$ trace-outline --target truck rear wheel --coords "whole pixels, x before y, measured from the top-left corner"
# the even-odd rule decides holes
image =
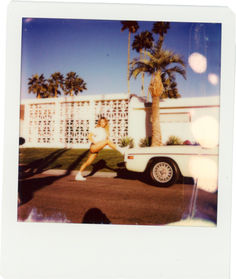
[[[177,182],[180,176],[180,172],[175,162],[168,158],[154,158],[150,163],[147,170],[149,177],[151,180],[155,185],[163,187],[167,187],[172,185]]]

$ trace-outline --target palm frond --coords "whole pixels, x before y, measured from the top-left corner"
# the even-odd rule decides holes
[[[130,77],[134,77],[136,79],[139,74],[145,72],[146,69],[145,68],[137,67],[139,68],[131,69],[130,72]]]
[[[155,22],[153,25],[152,32],[156,34],[160,34],[158,35],[162,36],[167,33],[167,31],[170,27],[170,23],[168,22]]]
[[[138,77],[136,76],[142,72],[146,73],[151,74],[154,72],[155,72],[155,66],[151,60],[146,59],[142,59],[138,60],[136,59],[131,62],[130,77],[133,76],[134,78]]]
[[[137,21],[121,21],[122,26],[121,30],[122,32],[127,29],[130,31],[128,32],[134,33],[139,29],[139,25]]]
[[[185,80],[186,78],[186,71],[183,67],[175,66],[171,68],[168,68],[166,71],[166,72],[170,77],[173,73],[177,73],[183,76]]]

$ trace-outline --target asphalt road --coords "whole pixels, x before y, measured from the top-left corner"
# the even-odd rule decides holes
[[[176,184],[168,188],[160,188],[150,185],[135,175],[129,178],[115,178],[99,177],[89,176],[87,180],[82,182],[74,180],[74,175],[60,175],[38,174],[29,178],[20,180],[19,189],[19,195],[21,202],[18,207],[18,221],[64,222],[79,223],[116,224],[149,225],[161,225],[179,221],[188,214],[193,185],[189,184]],[[208,193],[199,189],[198,194],[196,216],[210,220],[216,223],[217,199],[217,194]]]

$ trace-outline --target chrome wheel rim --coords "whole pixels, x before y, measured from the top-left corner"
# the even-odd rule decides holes
[[[160,162],[156,164],[155,165],[153,169],[153,175],[156,181],[160,182],[161,183],[166,183],[170,181],[172,179],[173,175],[173,170],[171,166],[166,162]]]

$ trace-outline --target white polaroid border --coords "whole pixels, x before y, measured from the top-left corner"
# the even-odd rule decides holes
[[[232,152],[233,141],[234,69],[235,52],[234,39],[234,15],[228,8],[216,7],[165,6],[116,4],[94,4],[33,2],[13,2],[9,5],[8,16],[7,43],[7,72],[6,110],[3,201],[2,248],[2,265],[4,278],[99,278],[157,278],[206,279],[229,278],[230,266],[230,232],[231,198]],[[213,228],[203,227],[143,226],[66,224],[25,223],[17,222],[18,157],[20,90],[21,64],[21,30],[23,17],[90,19],[170,21],[181,22],[209,22],[222,24],[222,51],[221,74],[220,111],[219,182],[217,227]]]

